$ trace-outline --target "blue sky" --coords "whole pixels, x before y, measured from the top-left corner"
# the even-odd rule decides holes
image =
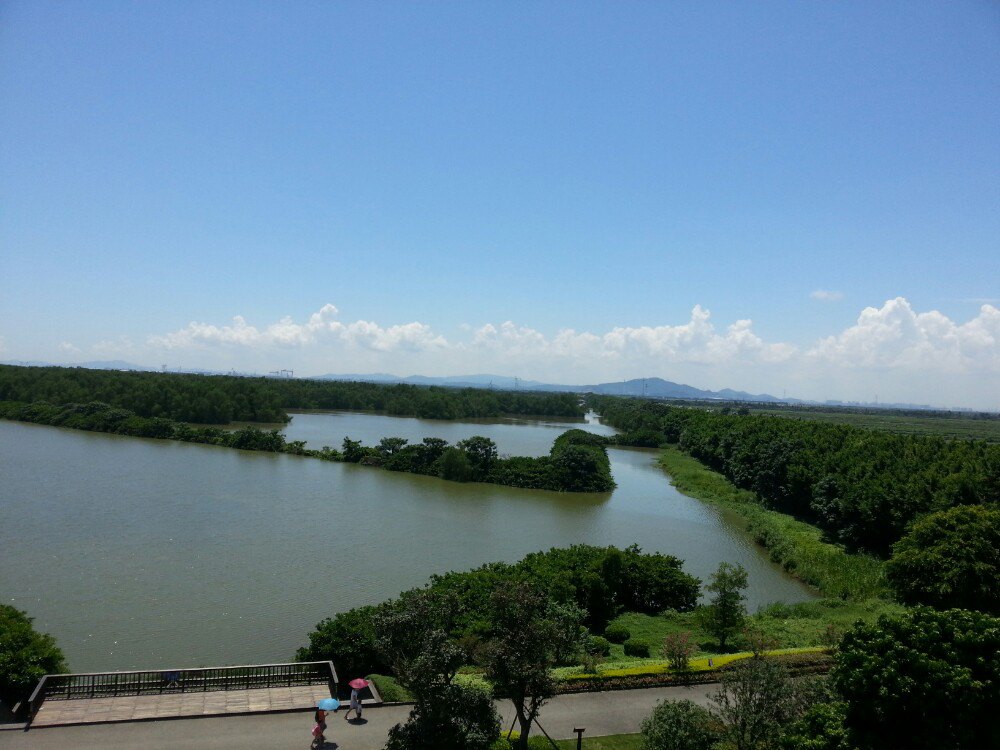
[[[110,359],[193,368],[442,374],[489,372],[564,383],[646,376],[815,398],[900,400],[999,409],[1000,394],[1000,5],[992,2],[766,3],[59,3],[14,1],[0,7],[0,359],[69,362]]]

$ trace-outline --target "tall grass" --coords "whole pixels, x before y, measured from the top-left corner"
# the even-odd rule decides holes
[[[816,587],[826,597],[857,600],[886,596],[887,591],[882,562],[868,555],[848,553],[840,546],[824,541],[820,530],[788,515],[764,508],[757,501],[753,493],[737,488],[725,478],[674,447],[666,447],[658,460],[679,491],[703,501],[713,503],[733,511],[746,521],[748,530],[758,543],[768,549],[771,558],[801,580]]]

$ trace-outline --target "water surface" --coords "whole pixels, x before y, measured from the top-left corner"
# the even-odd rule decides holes
[[[319,619],[351,607],[378,602],[426,581],[431,573],[467,569],[492,560],[515,561],[528,552],[581,542],[625,546],[634,543],[683,558],[686,571],[705,579],[721,561],[740,562],[750,571],[749,605],[808,599],[812,593],[771,563],[740,529],[714,509],[677,493],[655,463],[655,451],[616,449],[609,451],[618,488],[612,493],[580,495],[444,482],[437,479],[297,457],[124,437],[0,421],[0,598],[34,616],[37,628],[55,635],[74,671],[201,666],[289,660]],[[296,415],[285,431],[289,439],[306,439],[311,447],[338,446],[345,434],[373,445],[381,436],[462,438],[481,433],[496,440],[502,453],[542,455],[561,431],[580,424],[542,421],[454,423],[353,414]],[[610,431],[594,422],[586,429]]]

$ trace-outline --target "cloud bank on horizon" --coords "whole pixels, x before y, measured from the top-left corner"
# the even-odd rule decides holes
[[[460,327],[457,335],[449,338],[418,321],[389,325],[363,320],[344,322],[334,304],[325,304],[302,323],[287,317],[260,327],[238,315],[228,324],[193,322],[179,330],[151,335],[140,345],[125,338],[99,343],[90,349],[95,354],[172,361],[187,368],[261,370],[283,367],[305,374],[383,372],[399,374],[452,375],[491,372],[553,382],[583,384],[654,375],[707,388],[729,387],[754,391],[785,392],[798,398],[899,401],[993,409],[1000,408],[1000,309],[984,302],[977,316],[961,324],[936,311],[919,312],[902,296],[862,310],[854,326],[805,346],[765,341],[754,331],[751,319],[741,319],[723,327],[715,326],[710,311],[697,304],[686,322],[674,325],[616,327],[602,333],[563,329],[552,335],[510,321]],[[59,349],[76,354],[81,349],[65,341]]]

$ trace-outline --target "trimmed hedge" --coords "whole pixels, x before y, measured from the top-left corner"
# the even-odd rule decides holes
[[[586,649],[587,653],[596,656],[608,656],[610,653],[611,643],[607,638],[599,636],[591,636],[588,640]]]
[[[605,629],[604,636],[610,643],[622,644],[631,638],[631,633],[628,629],[621,626],[611,626]]]
[[[633,639],[624,641],[623,648],[625,656],[642,657],[649,657],[650,653],[650,646],[646,642]]]
[[[575,693],[633,689],[674,685],[708,684],[720,681],[723,673],[735,663],[754,657],[748,653],[712,657],[715,667],[707,667],[708,658],[692,660],[691,670],[684,672],[671,672],[666,662],[642,665],[627,669],[611,670],[603,673],[570,675],[560,679],[557,689],[559,693]],[[833,666],[833,656],[827,651],[813,648],[787,652],[771,653],[764,657],[784,665],[791,676],[801,676],[811,674],[826,674]]]

